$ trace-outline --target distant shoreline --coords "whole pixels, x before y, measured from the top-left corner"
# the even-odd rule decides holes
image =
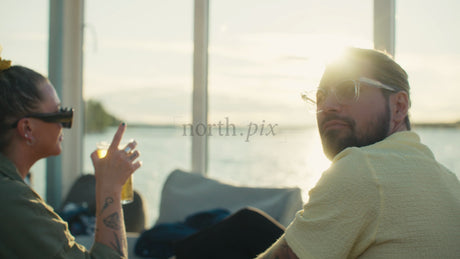
[[[414,122],[410,124],[414,128],[455,128],[460,129],[460,121],[457,122],[449,123],[442,123],[420,122]],[[159,124],[137,123],[133,123],[135,122],[129,123],[128,121],[128,127],[135,128],[162,128],[166,129],[179,128],[183,128],[183,124]],[[316,127],[316,125],[286,125],[288,126],[279,125],[279,128],[283,130],[295,130]],[[238,125],[235,127],[239,129],[247,127],[244,125]]]
[[[418,128],[456,128],[460,129],[460,121],[452,123],[423,123],[418,122],[416,123],[412,123],[412,126]]]

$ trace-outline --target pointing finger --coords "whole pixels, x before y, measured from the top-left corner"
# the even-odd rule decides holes
[[[126,128],[126,123],[121,123],[118,128],[117,131],[114,136],[112,142],[109,147],[109,150],[118,150],[118,147],[121,141],[123,135]]]

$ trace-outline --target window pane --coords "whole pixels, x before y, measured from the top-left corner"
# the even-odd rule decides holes
[[[415,123],[452,123],[459,122],[460,101],[458,101],[459,91],[458,83],[460,79],[460,48],[460,36],[458,32],[460,2],[453,0],[444,0],[434,1],[405,0],[397,1],[396,58],[409,75],[409,82],[411,86],[411,97],[412,103],[410,115],[411,121]],[[416,127],[416,131],[421,135],[423,141],[431,148],[437,159],[458,175],[460,175],[460,162],[458,158],[460,135],[458,128],[426,128]]]
[[[396,57],[406,70],[409,75],[410,82],[412,86],[412,111],[411,116],[414,121],[425,121],[448,122],[459,119],[458,112],[460,108],[456,93],[458,89],[457,83],[460,78],[459,70],[460,66],[460,36],[457,32],[460,20],[457,11],[460,6],[460,2],[451,0],[429,1],[405,0],[407,1],[397,1]]]
[[[1,55],[2,58],[12,61],[12,65],[21,65],[32,69],[46,76],[48,69],[48,34],[49,8],[47,0],[27,1],[22,0],[18,1],[3,1],[1,4],[2,15],[0,30],[1,39],[0,44],[3,48]],[[35,164],[31,169],[32,177],[32,186],[35,191],[43,197],[46,198],[46,160],[42,159]]]
[[[133,137],[139,144],[138,149],[141,153],[142,166],[134,176],[134,189],[139,191],[144,198],[148,211],[147,226],[153,223],[157,216],[162,185],[167,175],[176,168],[188,169],[190,164],[190,138],[182,136],[181,128],[173,126],[191,122],[192,56],[193,47],[192,42],[193,1],[152,1],[148,0],[126,1],[116,0],[109,4],[105,1],[86,1],[85,25],[84,96],[85,100],[94,100],[101,103],[107,112],[128,123],[128,129],[124,137],[126,143]],[[103,133],[87,133],[85,140],[84,167],[86,172],[93,172],[89,154],[95,147],[96,142],[104,140],[111,141],[116,128],[111,126]],[[95,112],[87,116],[96,116]]]
[[[210,176],[243,184],[276,186],[285,185],[298,185],[306,190],[315,183],[318,176],[328,164],[322,153],[321,147],[315,128],[304,127],[315,125],[315,116],[308,113],[305,105],[300,98],[300,92],[316,87],[324,68],[324,61],[336,55],[341,47],[349,45],[361,47],[372,47],[373,1],[340,1],[336,0],[318,1],[293,0],[285,1],[248,1],[239,0],[235,1],[215,1],[211,2],[210,25],[210,59],[209,63],[210,123],[215,124],[213,134],[210,138]],[[232,124],[242,127],[233,131]],[[227,123],[231,132],[226,135]],[[219,137],[219,121],[221,125],[222,131]]]

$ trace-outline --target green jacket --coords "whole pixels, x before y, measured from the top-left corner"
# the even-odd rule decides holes
[[[22,180],[14,164],[7,158],[0,154],[0,258],[115,258],[122,258],[116,251],[102,244],[95,242],[90,252],[82,246],[76,243],[74,238],[69,231],[67,223],[61,219],[45,201]]]

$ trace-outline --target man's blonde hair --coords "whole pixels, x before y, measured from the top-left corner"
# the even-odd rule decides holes
[[[410,86],[408,80],[408,76],[405,70],[387,53],[381,51],[370,49],[352,48],[348,48],[343,52],[343,56],[339,59],[341,64],[343,61],[343,65],[350,66],[359,71],[365,72],[366,75],[384,84],[396,88],[396,91],[403,91],[407,93],[409,100],[409,106],[410,104]],[[410,129],[410,122],[408,116],[406,116],[405,123],[408,129]],[[386,98],[391,94],[383,89],[382,91]],[[336,63],[331,65],[337,65]]]

